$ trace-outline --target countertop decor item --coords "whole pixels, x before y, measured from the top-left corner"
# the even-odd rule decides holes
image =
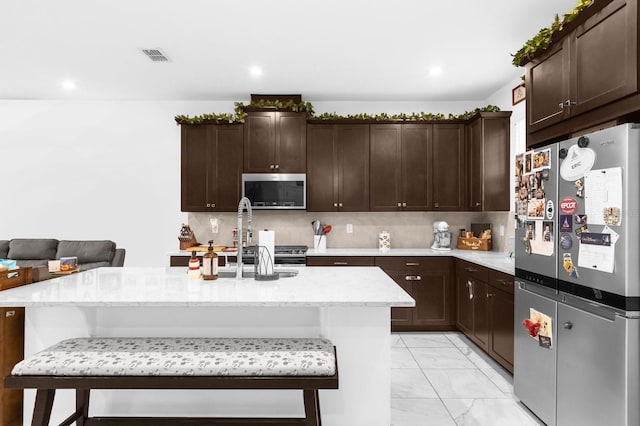
[[[178,237],[180,245],[180,250],[185,250],[190,247],[197,246],[198,243],[193,232],[190,228],[188,224],[183,223]]]

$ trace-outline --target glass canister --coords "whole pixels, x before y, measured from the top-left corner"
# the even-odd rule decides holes
[[[379,235],[379,250],[383,252],[389,251],[390,249],[390,235],[388,231],[382,231]]]

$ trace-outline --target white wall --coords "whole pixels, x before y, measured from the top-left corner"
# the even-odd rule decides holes
[[[0,239],[22,238],[109,239],[127,249],[125,264],[129,266],[167,266],[167,253],[177,250],[177,238],[181,223],[187,222],[187,214],[180,212],[180,129],[173,119],[176,114],[200,115],[204,113],[233,111],[233,102],[150,102],[0,101],[0,180],[2,184],[2,196],[0,204]],[[487,104],[480,101],[447,103],[396,103],[314,102],[316,112],[358,113],[405,112],[459,113]]]

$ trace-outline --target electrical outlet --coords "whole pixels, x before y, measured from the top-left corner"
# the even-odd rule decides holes
[[[216,235],[219,231],[218,220],[217,218],[210,218],[211,230],[212,233],[216,233]]]
[[[499,228],[499,236],[504,236],[505,232],[505,227],[502,225],[500,225]]]
[[[346,227],[346,233],[353,233],[353,225],[351,224],[347,224]]]

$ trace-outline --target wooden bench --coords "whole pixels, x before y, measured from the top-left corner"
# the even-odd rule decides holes
[[[79,426],[128,424],[169,425],[187,424],[192,425],[230,424],[235,425],[321,425],[317,389],[338,389],[338,375],[335,348],[329,340],[317,338],[78,338],[63,341],[18,363],[4,382],[7,388],[37,388],[32,426],[45,426],[49,424],[56,389],[76,389],[76,411],[63,421],[60,426],[71,425],[74,421]],[[256,418],[136,417],[89,417],[89,397],[92,389],[302,389],[305,414],[305,418]]]

